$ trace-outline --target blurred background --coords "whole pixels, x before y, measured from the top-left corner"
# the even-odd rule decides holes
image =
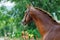
[[[34,39],[38,38],[42,37],[41,36],[38,31],[34,23],[35,22],[32,22],[25,26],[21,25],[21,22],[23,18],[24,14],[24,13],[26,9],[27,4],[31,4],[35,7],[38,7],[43,9],[51,13],[52,17],[58,22],[60,22],[59,19],[60,21],[60,0],[0,0],[0,37],[6,37],[15,38],[13,37],[17,38],[22,37],[22,36],[27,38],[30,37],[28,38],[33,38],[34,36]],[[28,35],[29,36],[24,36],[24,35]],[[21,40],[22,40],[22,39],[21,38]]]

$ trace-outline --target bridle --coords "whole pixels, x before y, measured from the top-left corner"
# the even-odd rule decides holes
[[[25,17],[27,17],[28,14],[30,18],[31,17],[30,14],[30,9],[28,9],[25,11],[26,15]]]

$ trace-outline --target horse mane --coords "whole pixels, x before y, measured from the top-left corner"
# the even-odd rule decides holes
[[[45,14],[47,14],[54,22],[58,23],[52,16],[49,12],[46,11],[41,8],[35,7],[35,9],[45,12]]]

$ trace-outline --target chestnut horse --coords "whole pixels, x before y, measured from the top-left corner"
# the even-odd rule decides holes
[[[60,24],[56,22],[50,14],[44,10],[40,8],[34,8],[33,6],[29,6],[25,12],[25,15],[22,21],[23,24],[25,25],[29,23],[29,22],[33,20],[35,23],[39,31],[43,38],[43,40],[60,40]]]

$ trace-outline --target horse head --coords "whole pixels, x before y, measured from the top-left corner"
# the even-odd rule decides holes
[[[30,15],[30,5],[25,12],[25,14],[23,18],[22,23],[25,25],[31,21],[32,19]]]

